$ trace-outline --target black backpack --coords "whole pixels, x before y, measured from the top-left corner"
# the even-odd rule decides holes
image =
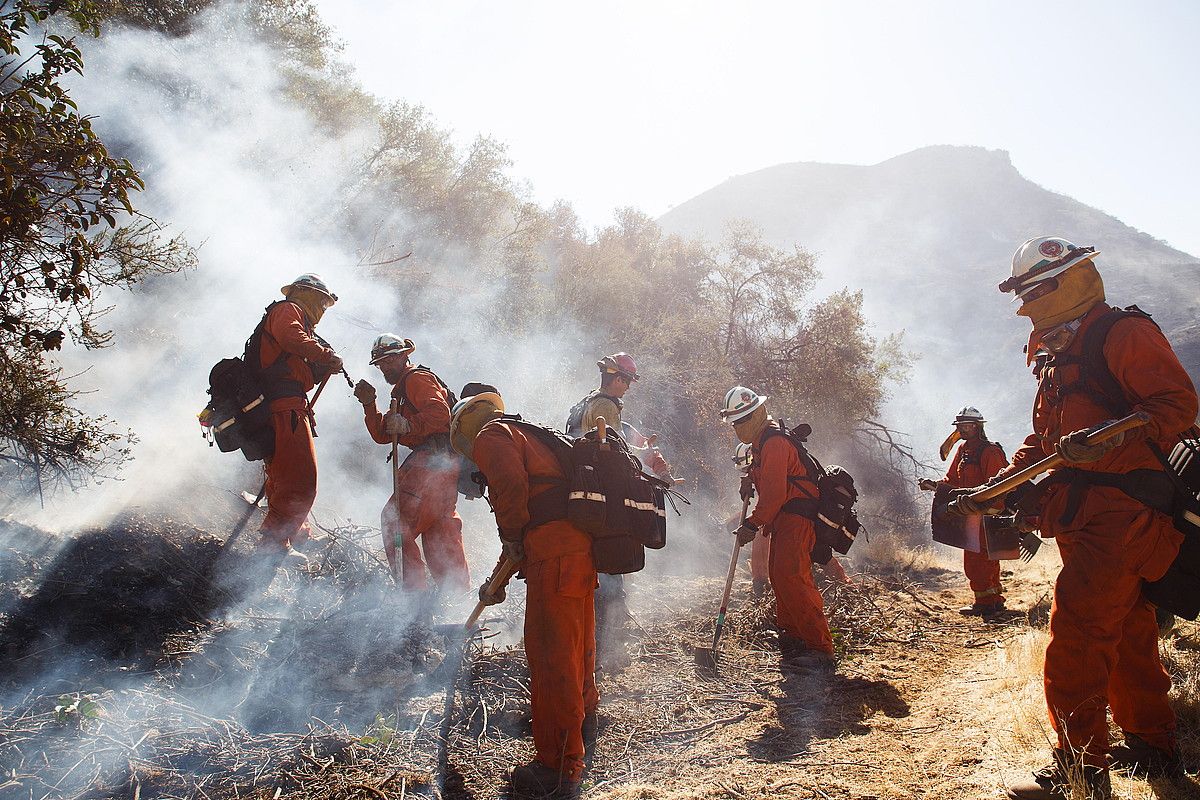
[[[842,467],[835,465],[825,468],[805,447],[807,440],[812,431],[811,426],[804,423],[790,430],[782,423],[767,437],[784,436],[795,447],[818,492],[816,497],[795,498],[785,503],[782,510],[813,520],[816,537],[813,558],[819,563],[827,563],[833,551],[846,555],[862,527],[854,509],[858,496],[853,477]]]
[[[570,436],[580,436],[587,432],[582,430],[583,419],[588,405],[595,398],[601,396],[607,397],[615,403],[618,409],[622,409],[623,403],[621,399],[604,394],[600,389],[591,392],[575,404],[569,411],[564,429]]]
[[[265,368],[260,368],[262,336],[266,335],[265,324],[271,311],[284,300],[269,304],[259,322],[246,342],[242,356],[222,359],[210,371],[208,393],[211,399],[200,416],[204,435],[223,452],[241,451],[248,461],[264,460],[273,456],[275,439],[269,407],[270,401],[285,397],[304,397],[305,393],[299,383],[286,377],[286,353],[281,353],[272,364]],[[315,383],[328,377],[328,369],[310,364]],[[324,345],[330,346],[308,326],[307,331]]]
[[[645,472],[622,438],[610,430],[602,446],[594,430],[583,437],[573,438],[550,428],[526,421],[515,415],[504,415],[499,418],[506,423],[515,425],[545,445],[554,453],[567,480],[531,498],[527,530],[555,519],[567,519],[591,537],[593,561],[597,571],[608,574],[626,574],[639,571],[645,566],[645,548],[660,549],[666,545],[666,505],[669,500],[676,514],[675,499],[688,502],[665,482]]]

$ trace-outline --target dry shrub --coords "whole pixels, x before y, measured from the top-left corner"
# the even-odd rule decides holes
[[[1015,741],[1023,748],[1029,750],[1043,750],[1052,740],[1052,733],[1047,720],[1044,696],[1043,679],[1044,655],[1049,636],[1044,630],[1026,630],[1016,637],[998,652],[1000,679],[998,683],[999,692],[1007,694],[1011,709],[1012,730]]]

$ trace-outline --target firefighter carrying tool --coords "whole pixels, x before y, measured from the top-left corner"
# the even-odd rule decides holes
[[[1042,535],[1056,537],[1062,557],[1050,619],[1050,639],[1045,658],[1045,690],[1050,720],[1058,739],[1053,761],[1029,783],[1010,787],[1009,796],[1018,800],[1061,800],[1069,795],[1068,766],[1081,762],[1085,794],[1091,800],[1111,798],[1109,767],[1170,770],[1178,768],[1174,715],[1167,701],[1170,680],[1159,659],[1154,609],[1142,595],[1143,581],[1157,581],[1174,564],[1184,536],[1161,509],[1170,506],[1175,487],[1157,454],[1171,449],[1195,420],[1198,408],[1196,389],[1163,334],[1147,315],[1135,309],[1122,311],[1107,305],[1093,247],[1079,247],[1061,237],[1035,237],[1022,244],[1013,257],[1012,276],[999,286],[1022,301],[1017,312],[1034,324],[1027,351],[1030,363],[1040,355],[1032,433],[1014,455],[1011,466],[997,475],[992,493],[1002,493],[1009,477],[1052,453],[1057,461],[1047,477],[1016,501],[1025,511],[1039,515]],[[1129,413],[1143,423],[1101,441],[1089,433],[1109,420]],[[967,489],[952,505],[967,513],[986,512],[997,504]],[[1125,735],[1125,746],[1109,751],[1107,709]]]
[[[752,445],[751,480],[759,498],[755,509],[733,533],[741,543],[750,543],[762,528],[769,527],[773,539],[770,556],[770,581],[776,596],[776,620],[780,630],[781,653],[786,657],[812,653],[831,664],[833,652],[832,638],[824,615],[822,598],[814,583],[811,568],[811,553],[816,543],[816,534],[812,518],[784,509],[791,500],[818,497],[817,485],[799,451],[782,432],[780,425],[767,414],[766,397],[738,385],[726,394],[720,417],[733,425],[738,440]]]
[[[269,509],[260,528],[260,549],[283,552],[309,538],[306,520],[316,498],[317,468],[314,440],[314,418],[306,394],[316,385],[342,369],[342,359],[313,333],[324,312],[338,300],[318,275],[304,274],[280,289],[286,299],[268,306],[264,319],[247,344],[247,357],[252,358],[256,349],[265,396],[268,401],[275,438],[273,452],[266,460],[266,496]]]
[[[462,522],[455,509],[460,461],[450,448],[450,414],[453,395],[429,368],[411,365],[408,357],[416,348],[411,340],[383,333],[373,343],[370,363],[379,368],[386,382],[392,385],[390,410],[385,416],[376,407],[376,389],[364,379],[355,386],[355,395],[363,405],[366,427],[378,444],[398,443],[412,450],[400,465],[392,461],[394,491],[382,514],[382,533],[385,552],[396,583],[413,592],[427,589],[426,565],[437,587],[468,589],[469,576],[462,540]]]
[[[521,423],[503,418],[504,404],[498,393],[486,392],[460,400],[455,406],[450,428],[451,441],[455,450],[475,463],[486,479],[502,545],[502,559],[517,562],[527,585],[524,637],[529,670],[535,759],[512,770],[513,790],[538,797],[571,797],[577,795],[584,764],[583,728],[585,717],[595,713],[599,698],[594,679],[595,640],[593,596],[597,580],[590,537],[565,517],[565,509],[555,509],[553,494],[572,476],[566,474],[556,453]],[[480,600],[488,604],[502,602],[505,594],[488,584],[481,588]]]
[[[962,409],[954,419],[954,430],[941,447],[940,453],[944,461],[955,443],[960,442],[942,481],[922,480],[921,489],[934,490],[941,486],[951,489],[971,488],[985,483],[1007,465],[1007,459],[1000,445],[988,440],[984,429],[985,419],[978,409],[968,406]],[[1004,601],[1000,562],[989,557],[985,536],[980,536],[980,551],[963,550],[964,571],[974,594],[973,603],[960,609],[959,614],[990,618],[1004,610]]]

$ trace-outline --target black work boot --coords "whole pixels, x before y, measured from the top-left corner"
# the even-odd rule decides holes
[[[1177,755],[1153,746],[1136,734],[1125,732],[1124,744],[1113,746],[1109,753],[1110,768],[1141,777],[1157,778],[1162,777],[1177,777],[1183,774],[1181,762]]]
[[[570,800],[579,796],[580,780],[572,781],[557,770],[547,767],[535,759],[527,764],[513,769],[510,778],[515,795],[530,798],[548,798],[552,800]]]
[[[769,589],[769,582],[765,579],[753,579],[752,584],[752,596],[757,598],[766,596]]]
[[[1111,800],[1112,794],[1108,770],[1077,763],[1068,766],[1061,750],[1055,749],[1053,763],[1034,773],[1031,781],[1014,784],[1007,789],[1006,795],[1009,800],[1071,800],[1072,796],[1071,784],[1073,778],[1084,783],[1086,800]]]

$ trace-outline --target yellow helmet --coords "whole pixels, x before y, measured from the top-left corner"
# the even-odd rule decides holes
[[[468,459],[473,459],[473,444],[483,426],[499,413],[503,413],[505,409],[502,397],[497,392],[482,392],[482,393],[461,399],[455,405],[451,412],[450,433],[451,445],[454,450]]]

